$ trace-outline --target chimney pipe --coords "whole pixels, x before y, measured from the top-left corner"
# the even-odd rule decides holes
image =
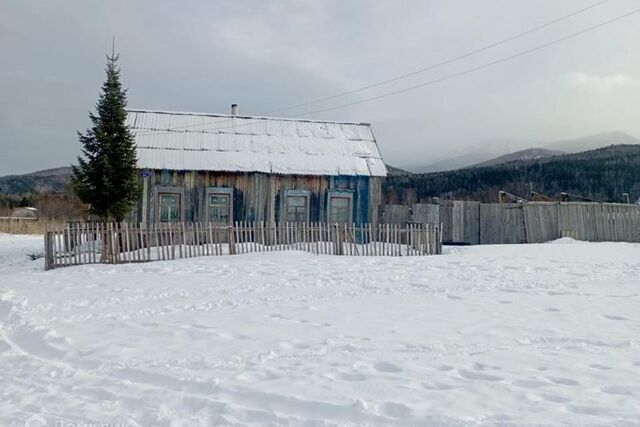
[[[238,104],[232,104],[231,107],[231,115],[233,116],[237,116],[238,114]]]

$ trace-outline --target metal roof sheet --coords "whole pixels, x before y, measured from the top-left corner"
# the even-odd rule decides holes
[[[258,117],[218,115],[198,113],[187,113],[141,110],[128,110],[127,123],[135,137],[139,167],[145,169],[192,170],[274,173],[278,174],[387,176],[387,170],[381,157],[369,124]]]

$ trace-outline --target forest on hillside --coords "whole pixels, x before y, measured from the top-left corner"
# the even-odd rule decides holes
[[[513,162],[497,165],[462,169],[444,172],[395,176],[388,176],[383,185],[383,192],[386,203],[406,203],[425,202],[434,197],[463,200],[496,201],[499,191],[504,191],[527,198],[531,191],[558,198],[561,192],[571,193],[601,201],[618,202],[622,201],[622,193],[629,193],[633,201],[640,197],[640,145],[617,145],[596,150],[541,159]]]

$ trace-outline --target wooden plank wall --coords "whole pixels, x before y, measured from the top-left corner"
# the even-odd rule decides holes
[[[407,205],[402,205],[390,204],[385,206],[382,215],[382,224],[401,224],[409,222],[411,219],[411,207]]]
[[[547,203],[542,202],[538,203],[528,203],[523,205],[524,223],[527,243],[541,243],[554,240],[560,237],[558,221],[558,204],[553,202]]]
[[[433,204],[413,204],[411,208],[411,222],[415,223],[424,224],[434,224],[438,225],[440,222],[440,210],[439,205]]]
[[[597,242],[612,241],[640,242],[640,206],[623,204],[571,203],[538,202],[503,204],[480,204],[476,202],[458,201],[445,201],[440,204],[440,220],[442,224],[443,243],[489,244],[538,243],[554,240],[561,237],[570,237],[580,240]]]
[[[453,241],[472,245],[480,243],[480,203],[472,201],[454,201],[452,216],[453,214],[452,237]]]
[[[157,170],[149,172],[148,178],[140,178],[141,188],[145,179],[147,179],[146,193],[140,200],[129,217],[129,221],[153,224],[156,220],[157,213],[156,196],[159,189],[169,187],[174,190],[179,189],[182,195],[183,212],[182,221],[205,221],[206,209],[205,191],[207,187],[234,188],[233,209],[234,221],[256,221],[275,222],[280,221],[280,215],[283,191],[288,189],[295,190],[305,190],[310,192],[310,221],[326,221],[326,200],[328,190],[353,190],[353,220],[357,223],[378,223],[380,207],[382,198],[381,179],[377,177],[355,176],[319,176],[275,175],[259,173],[237,173]],[[145,197],[147,201],[147,218],[142,217],[142,205]]]
[[[559,236],[588,241],[617,241],[640,242],[640,206],[621,204],[568,203],[559,205]]]
[[[443,241],[448,243],[453,242],[453,201],[442,201],[439,205],[439,216],[441,224],[442,230],[442,237]]]
[[[480,204],[480,244],[514,244],[527,242],[524,224],[524,218],[522,204]]]

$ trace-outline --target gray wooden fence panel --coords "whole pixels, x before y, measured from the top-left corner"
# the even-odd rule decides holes
[[[453,242],[453,230],[452,232],[453,222],[452,214],[453,212],[453,201],[441,201],[439,205],[439,214],[440,220],[442,227],[442,242],[449,243]]]
[[[480,209],[480,244],[505,244],[526,243],[523,208],[523,204],[481,204]]]
[[[558,203],[529,203],[523,206],[524,222],[526,238],[527,243],[541,243],[554,240],[560,237],[558,225],[559,219]]]
[[[584,203],[563,203],[558,206],[559,218],[558,230],[560,236],[571,237],[580,240],[597,242],[606,241],[619,241],[636,242],[640,241],[640,206],[632,205]]]
[[[462,243],[463,242],[474,245],[480,243],[480,202],[466,201],[462,202],[463,218],[463,229],[460,234]]]
[[[424,224],[433,224],[438,225],[440,222],[440,206],[436,204],[413,204],[411,211],[411,221],[415,223]]]
[[[558,203],[552,202],[534,202],[523,204],[482,204],[478,202],[460,201],[441,201],[439,205],[419,204],[413,205],[411,221],[419,223],[433,223],[437,209],[442,235],[442,241],[446,243],[487,244],[538,243],[550,241],[562,237],[569,237],[579,240],[596,242],[601,241],[617,241],[640,242],[640,206],[623,204],[604,204],[581,202]],[[399,219],[406,218],[408,207],[401,209],[395,205],[389,219]]]
[[[579,239],[578,233],[579,227],[577,222],[577,218],[575,213],[576,209],[575,205],[571,204],[558,204],[558,228],[560,237],[569,237]]]
[[[386,224],[403,224],[409,222],[411,219],[411,207],[407,205],[395,205],[386,205],[383,212],[382,218],[382,222]]]

